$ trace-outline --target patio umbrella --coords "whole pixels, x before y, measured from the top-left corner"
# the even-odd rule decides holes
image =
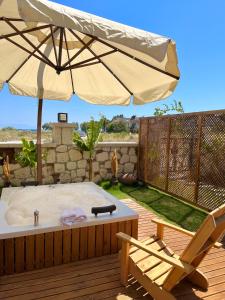
[[[41,182],[41,120],[43,99],[56,100],[69,100],[73,94],[91,103],[109,105],[128,105],[131,101],[135,104],[141,104],[166,98],[173,92],[179,79],[179,71],[177,65],[177,59],[175,42],[169,38],[140,30],[114,22],[55,3],[45,0],[0,0],[0,89],[7,82],[11,94],[35,97],[39,99],[37,133],[38,165],[38,181]]]

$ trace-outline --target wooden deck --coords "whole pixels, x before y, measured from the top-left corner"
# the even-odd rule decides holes
[[[152,299],[138,283],[131,279],[128,287],[125,288],[120,285],[118,255],[116,254],[77,262],[50,268],[13,275],[5,276],[0,278],[0,299],[27,300],[35,299],[58,300],[67,300],[71,299],[80,300],[96,300],[109,299],[125,300],[134,299],[139,300]],[[225,249],[213,249],[201,265],[201,270],[209,277],[210,286],[208,292],[203,292],[195,288],[186,282],[181,282],[173,292],[177,299],[188,300],[206,299],[209,300],[221,300],[225,299]],[[155,231],[155,225],[150,223],[153,214],[131,200],[124,200],[130,207],[134,209],[140,214],[139,225],[139,239],[144,238]],[[179,254],[188,242],[189,238],[166,228],[165,235],[165,240],[169,246]]]

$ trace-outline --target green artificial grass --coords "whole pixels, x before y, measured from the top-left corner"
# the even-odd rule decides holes
[[[109,181],[103,181],[100,185],[107,191],[119,199],[131,198],[148,209],[152,211],[157,215],[165,220],[175,224],[190,231],[196,231],[199,227],[207,215],[206,212],[191,205],[183,201],[161,192],[153,188],[145,186],[126,186],[120,183],[114,186],[111,185]]]

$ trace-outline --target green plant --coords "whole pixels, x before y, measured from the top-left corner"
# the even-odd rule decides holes
[[[178,101],[178,103],[175,99],[174,101],[169,107],[167,104],[163,104],[163,108],[157,107],[155,109],[154,116],[162,116],[168,113],[169,112],[185,113],[184,112],[183,106],[181,102],[182,101]]]
[[[21,141],[22,141],[22,150],[17,154],[15,158],[18,163],[23,167],[28,167],[26,166],[32,167],[30,168],[36,167],[37,161],[37,153],[36,146],[33,141],[29,141],[23,138]]]
[[[118,120],[120,121],[113,121],[110,123],[108,125],[106,129],[107,132],[110,133],[116,133],[125,132],[129,132],[128,124],[123,120]]]
[[[80,151],[84,152],[85,151],[89,152],[89,160],[88,158],[89,166],[89,179],[91,182],[92,178],[92,168],[94,152],[96,146],[99,140],[101,133],[101,132],[103,125],[103,119],[100,119],[100,121],[96,121],[92,118],[91,121],[87,123],[87,132],[86,130],[87,135],[86,138],[82,138],[78,132],[74,132],[73,139],[74,143],[76,144]]]

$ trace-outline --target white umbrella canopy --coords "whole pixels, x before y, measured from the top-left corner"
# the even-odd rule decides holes
[[[45,0],[0,0],[0,89],[7,82],[11,94],[35,97],[39,99],[60,100],[69,100],[73,94],[91,103],[107,105],[128,105],[132,100],[134,104],[142,104],[166,98],[174,91],[179,79],[179,70],[177,64],[176,46],[174,41],[165,37],[133,28]],[[41,123],[41,100],[39,108],[39,128]]]

